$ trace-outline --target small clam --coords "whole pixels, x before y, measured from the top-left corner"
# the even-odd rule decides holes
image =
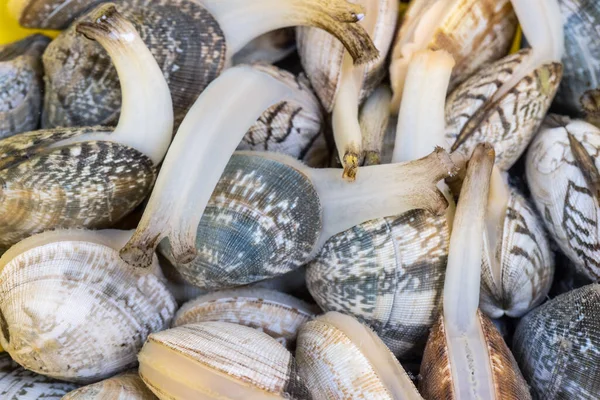
[[[134,366],[136,362],[136,354],[149,334],[168,327],[176,308],[176,303],[160,279],[149,270],[133,268],[120,260],[117,250],[129,238],[130,233],[119,231],[64,231],[58,230],[32,236],[9,249],[0,260],[0,343],[13,359],[29,370],[57,379],[85,383],[97,381]]]
[[[600,277],[600,204],[600,129],[583,121],[553,115],[547,118],[542,128],[533,141],[528,151],[526,162],[527,181],[534,201],[551,235],[562,251],[572,260],[579,272],[596,282]]]
[[[290,350],[294,349],[298,330],[302,324],[313,318],[318,311],[313,307],[291,296],[273,290],[265,289],[240,288],[234,290],[215,292],[204,295],[184,304],[177,313],[172,323],[173,327],[194,323],[209,321],[215,321],[230,322],[255,328],[268,334]]]
[[[388,127],[389,117],[389,104],[391,100],[391,90],[386,86],[381,86],[373,91],[365,101],[360,111],[359,120],[362,137],[362,145],[364,156],[364,160],[362,165],[367,166],[381,164],[381,155],[384,141],[384,137]]]
[[[296,362],[290,352],[274,339],[262,332],[245,326],[223,322],[205,322],[181,326],[150,335],[139,355],[139,370],[141,378],[152,391],[161,399],[257,399],[311,399],[310,395],[306,386],[299,376]]]
[[[521,369],[530,386],[533,398],[542,400],[569,399],[596,399],[600,390],[600,284],[591,284],[561,295],[549,301],[525,316],[519,323],[513,339],[513,351]]]
[[[414,385],[396,358],[373,331],[353,318],[336,312],[330,312],[302,326],[299,335],[296,355],[300,374],[305,380],[314,400],[346,399],[415,400],[422,399]]]
[[[85,386],[70,392],[64,396],[61,400],[156,400],[157,398],[141,379],[136,371],[133,371],[115,376],[97,383]]]
[[[50,41],[47,37],[40,35],[32,35],[20,41],[6,45],[0,47],[0,138],[11,136],[17,133],[33,130],[38,127],[42,104],[42,83],[43,70],[41,62],[42,53]]]

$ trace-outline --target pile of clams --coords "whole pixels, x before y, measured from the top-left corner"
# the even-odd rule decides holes
[[[263,399],[333,400],[500,399],[600,399],[600,3],[593,0],[123,0],[9,0],[5,10],[25,28],[60,31],[54,39],[36,33],[13,43],[0,43],[0,399],[128,400]]]

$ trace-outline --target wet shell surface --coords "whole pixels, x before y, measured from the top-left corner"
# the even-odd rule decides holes
[[[325,311],[339,311],[353,316],[373,328],[395,355],[401,358],[411,357],[422,352],[430,328],[437,318],[443,288],[449,241],[449,232],[445,217],[437,217],[423,210],[415,210],[398,216],[372,220],[356,226],[329,239],[314,261],[310,262],[307,272],[307,287],[317,302]]]
[[[25,369],[13,361],[8,354],[5,353],[0,356],[0,398],[3,400],[35,400],[39,399],[50,400],[58,400],[62,399],[64,395],[72,390],[78,388],[76,384],[54,380],[45,376],[34,373]]]
[[[415,399],[422,399],[414,385],[398,361],[381,340],[371,329],[349,316],[334,312],[330,312],[303,325],[300,331],[296,353],[301,376],[305,379],[314,400],[345,399]]]
[[[146,384],[160,399],[191,398],[264,399],[284,398],[289,399],[310,399],[307,387],[299,376],[296,362],[291,353],[274,339],[262,332],[245,326],[223,322],[202,322],[178,327],[150,335],[139,356],[141,377]]]
[[[546,64],[534,70],[522,79],[511,89],[499,98],[495,100],[495,94],[505,82],[509,81],[517,67],[530,56],[532,50],[526,49],[502,59],[480,70],[456,88],[449,96],[446,102],[446,138],[453,144],[451,150],[458,150],[469,156],[478,143],[487,142],[493,144],[496,154],[496,165],[503,170],[508,170],[522,154],[540,125],[550,105],[558,87],[562,74],[562,66],[557,63]]]
[[[18,133],[36,129],[39,124],[39,117],[42,107],[43,70],[41,60],[42,53],[50,41],[47,37],[40,35],[32,35],[20,41],[6,45],[0,47],[0,139]]]
[[[156,170],[150,158],[130,147],[115,142],[103,141],[93,141],[64,145],[60,145],[61,140],[98,132],[110,132],[110,128],[96,127],[33,131],[8,138],[0,141],[0,247],[8,247],[35,233],[51,229],[76,227],[105,228],[116,222],[139,205],[148,193],[155,178]]]
[[[202,288],[213,289],[244,285],[286,273],[305,263],[313,250],[321,231],[321,206],[315,188],[306,176],[294,168],[277,161],[246,154],[233,154],[215,189],[198,226],[196,247],[198,254],[192,262],[187,264],[176,264],[170,252],[168,241],[160,242],[159,251],[171,261],[186,280]]]
[[[572,291],[557,297],[529,313],[520,322],[513,340],[513,351],[522,371],[530,386],[534,399],[552,400],[557,399],[592,399],[597,398],[600,388],[600,285],[592,284]]]
[[[89,383],[111,376],[136,364],[136,355],[149,334],[168,327],[176,307],[175,301],[160,280],[150,271],[130,267],[119,258],[117,250],[109,246],[88,241],[71,240],[57,241],[36,246],[35,242],[47,234],[41,234],[29,238],[4,255],[0,275],[0,344],[19,364],[32,371],[61,380]]]
[[[214,18],[198,3],[190,0],[127,0],[119,3],[119,12],[133,24],[160,67],[170,88],[174,107],[175,127],[179,124],[197,97],[212,80],[218,76],[224,65],[226,49],[224,36]],[[108,55],[99,44],[89,40],[75,31],[78,22],[91,20],[94,10],[80,18],[51,42],[43,56],[46,88],[42,121],[42,127],[47,128],[76,126],[115,125],[119,116],[121,105],[121,93],[117,73]]]
[[[298,330],[302,324],[313,318],[318,311],[306,303],[291,296],[273,290],[263,289],[240,288],[234,290],[215,292],[201,296],[183,305],[177,313],[172,324],[173,327],[194,323],[209,321],[218,321],[235,323],[257,329],[268,334],[290,350],[294,349]]]
[[[543,224],[538,215],[530,204],[515,188],[511,188],[509,201],[500,235],[502,239],[499,250],[489,249],[485,239],[482,266],[480,301],[479,306],[490,318],[499,318],[504,315],[512,317],[520,317],[538,305],[545,299],[552,284],[554,273],[554,262]],[[500,269],[499,277],[493,270],[491,257],[495,257],[500,261],[497,265]]]
[[[69,393],[62,398],[62,400],[154,400],[157,398],[144,383],[141,379],[136,371],[132,371],[80,388]]]
[[[600,218],[599,195],[600,141],[600,129],[583,121],[566,119],[555,116],[550,116],[529,148],[526,161],[527,180],[532,197],[543,220],[551,235],[562,251],[572,260],[579,272],[596,282],[600,277],[600,231],[599,224]]]

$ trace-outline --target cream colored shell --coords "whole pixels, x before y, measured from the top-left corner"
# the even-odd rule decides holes
[[[131,371],[78,389],[68,393],[60,400],[156,400],[157,398],[143,382],[136,371]]]

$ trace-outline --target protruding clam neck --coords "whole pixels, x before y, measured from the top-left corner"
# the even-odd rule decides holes
[[[341,41],[356,63],[365,63],[377,58],[378,52],[365,30],[358,23],[364,16],[363,7],[341,0],[200,0],[201,4],[215,17],[226,37],[229,58],[253,39],[265,33],[276,29],[293,26],[312,26],[325,30],[333,35]]]
[[[134,236],[121,251],[121,257],[130,264],[145,267],[149,265],[155,248],[163,238],[168,237],[175,260],[182,264],[192,261],[196,254],[196,235],[199,222],[212,193],[232,154],[248,130],[268,107],[286,99],[292,91],[288,86],[268,74],[247,66],[239,66],[229,69],[209,85],[199,97],[183,121],[166,157],[148,204]]]
[[[391,99],[391,92],[388,87],[382,85],[373,92],[367,99],[360,110],[359,121],[362,137],[362,141],[364,156],[364,160],[363,165],[367,166],[372,165],[379,165],[381,162],[381,152],[383,147],[383,143],[389,120],[389,106]]]

